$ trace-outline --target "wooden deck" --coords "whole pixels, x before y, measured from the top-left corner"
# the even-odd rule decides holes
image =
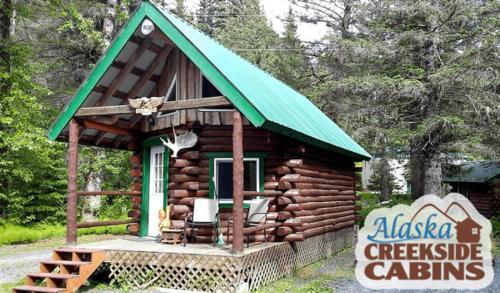
[[[109,270],[111,284],[122,284],[131,288],[144,289],[150,287],[211,292],[245,292],[252,291],[264,285],[291,274],[294,270],[331,255],[353,245],[355,232],[354,227],[349,227],[340,230],[319,235],[295,243],[283,242],[260,244],[256,244],[244,249],[244,253],[240,255],[233,255],[229,246],[215,247],[210,244],[188,244],[185,248],[181,245],[172,245],[156,243],[152,239],[133,237],[78,245],[82,248],[104,250],[106,255],[103,269]]]
[[[198,243],[195,244],[189,243],[185,247],[180,244],[174,245],[158,243],[151,238],[143,238],[131,236],[125,236],[125,238],[91,243],[81,244],[78,247],[89,249],[95,249],[109,251],[122,251],[145,252],[158,253],[181,254],[203,255],[210,256],[226,256],[235,257],[231,252],[231,245],[217,246],[213,246],[212,244]],[[242,256],[250,254],[276,246],[282,245],[283,243],[270,242],[266,244],[251,244],[249,248],[245,248],[244,252]]]

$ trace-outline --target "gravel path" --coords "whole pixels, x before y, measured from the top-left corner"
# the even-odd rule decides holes
[[[15,282],[19,280],[24,277],[27,273],[35,271],[38,267],[38,265],[41,260],[50,258],[52,249],[43,249],[39,250],[30,252],[23,252],[23,250],[13,251],[9,254],[0,256],[0,284],[5,283],[10,283]]]

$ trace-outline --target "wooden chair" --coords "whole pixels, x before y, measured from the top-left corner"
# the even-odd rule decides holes
[[[267,216],[270,199],[266,198],[262,199],[254,199],[250,201],[250,205],[248,211],[247,216],[244,222],[244,228],[249,227],[254,227],[262,225],[267,223]],[[233,221],[232,216],[228,217],[227,237],[227,241],[229,241],[229,230],[232,225]],[[248,233],[245,237],[247,244],[248,248],[250,243]],[[264,227],[264,240],[266,244],[267,242],[266,229]]]
[[[186,231],[188,227],[192,227],[191,240],[193,244],[196,236],[195,231],[195,227],[213,227],[214,231],[214,247],[216,243],[218,235],[218,224],[219,210],[218,201],[215,199],[199,198],[195,199],[193,213],[188,214],[188,215],[185,219],[184,228],[184,232],[183,245],[186,246],[187,240],[187,235]]]

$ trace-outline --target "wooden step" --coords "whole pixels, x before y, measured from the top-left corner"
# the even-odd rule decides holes
[[[54,250],[55,252],[70,253],[92,253],[101,251],[102,250],[97,250],[89,249],[74,247],[63,247]]]
[[[79,276],[77,275],[66,274],[48,273],[28,273],[27,276],[28,278],[37,279],[47,279],[45,278],[54,279],[62,279],[64,280],[76,278]]]
[[[62,260],[42,260],[41,262],[42,264],[55,265],[75,266],[81,266],[91,264],[91,262],[74,261]]]
[[[13,289],[13,293],[20,292],[74,292],[86,281],[105,259],[105,252],[100,250],[62,247],[64,248],[55,249],[51,260],[44,260],[40,262],[40,272],[27,274],[26,285],[17,287]]]
[[[23,285],[25,286],[20,286],[16,287],[13,289],[13,293],[18,293],[25,292],[36,293],[40,292],[41,293],[57,293],[64,292],[67,290],[63,288],[51,288],[45,287],[33,286]]]

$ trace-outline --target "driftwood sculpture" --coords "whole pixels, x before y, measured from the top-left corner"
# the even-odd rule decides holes
[[[176,135],[175,128],[173,128],[174,141],[173,143],[171,142],[169,137],[167,137],[167,141],[166,141],[161,138],[160,138],[165,146],[166,146],[172,150],[172,156],[173,158],[177,158],[177,154],[179,150],[192,147],[196,144],[198,140],[198,136],[194,133],[191,131],[186,131],[184,134]]]
[[[140,113],[144,116],[148,116],[152,114],[153,113],[157,112],[157,108],[163,103],[163,97],[153,97],[149,98],[144,97],[137,99],[129,99],[129,102],[130,106],[136,109],[136,113]]]

